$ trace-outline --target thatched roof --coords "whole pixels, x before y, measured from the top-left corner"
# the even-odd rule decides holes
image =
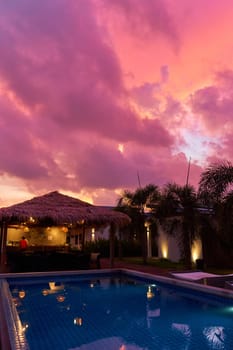
[[[105,207],[95,206],[80,200],[60,193],[56,191],[37,197],[36,197],[18,204],[3,208],[0,209],[0,220],[10,222],[22,222],[30,220],[32,218],[39,222],[41,221],[50,220],[55,224],[75,224],[84,220],[86,224],[99,224],[114,223],[120,226],[126,225],[130,222],[130,218],[126,214],[109,209]]]

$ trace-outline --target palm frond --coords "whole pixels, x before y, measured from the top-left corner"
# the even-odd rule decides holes
[[[228,188],[229,184],[233,184],[233,165],[229,162],[223,162],[219,163],[213,163],[201,174],[201,178],[199,184],[199,197],[204,201],[208,202],[221,200],[226,193]]]

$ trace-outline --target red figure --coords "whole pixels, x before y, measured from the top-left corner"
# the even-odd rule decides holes
[[[21,241],[20,239],[20,248],[22,249],[26,249],[28,247],[28,243],[25,237],[22,237]]]

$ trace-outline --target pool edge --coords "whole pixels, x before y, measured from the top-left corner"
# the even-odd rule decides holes
[[[119,270],[127,272],[127,274],[136,275],[141,277],[148,278],[161,282],[168,283],[177,286],[188,288],[197,291],[203,292],[207,294],[211,294],[215,295],[229,299],[233,299],[233,290],[230,290],[212,286],[208,285],[200,284],[195,282],[189,281],[185,281],[177,278],[158,275],[156,275],[144,272],[139,272],[136,270],[125,269],[121,269]]]
[[[1,290],[0,297],[0,348],[6,350],[11,350],[12,348],[10,342],[10,337],[7,322],[6,320],[3,302],[2,292]],[[0,285],[1,287],[1,282]]]
[[[48,272],[26,273],[12,273],[0,274],[0,284],[1,288],[0,297],[0,337],[0,344],[2,345],[2,349],[7,350],[28,350],[27,344],[20,344],[20,340],[17,344],[17,337],[19,340],[19,336],[15,330],[9,329],[9,323],[15,324],[16,319],[13,311],[14,307],[12,299],[8,294],[8,284],[7,279],[11,278],[38,277],[61,276],[62,274],[67,276],[72,275],[82,276],[83,275],[97,275],[112,273],[125,273],[132,276],[139,277],[156,281],[197,291],[233,300],[233,291],[207,285],[202,285],[194,282],[186,281],[170,277],[153,274],[125,268],[115,268],[111,269],[106,269],[96,270],[96,269],[80,271],[54,271]],[[10,311],[10,317],[15,321],[9,320],[9,309]],[[12,344],[12,335],[14,338],[14,344]]]

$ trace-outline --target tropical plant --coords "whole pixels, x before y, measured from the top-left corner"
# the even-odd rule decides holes
[[[131,228],[134,234],[138,235],[141,241],[142,246],[142,250],[143,260],[145,264],[147,261],[147,241],[145,225],[145,218],[146,218],[145,214],[146,210],[152,206],[157,203],[160,198],[160,192],[158,187],[152,184],[150,184],[144,187],[140,187],[133,192],[127,190],[123,191],[122,195],[119,199],[117,205],[118,210],[120,210],[126,213],[130,216],[132,220],[131,224]]]
[[[197,209],[198,205],[198,200],[195,188],[189,185],[180,186],[175,183],[169,183],[163,188],[162,197],[156,212],[158,218],[160,223],[168,234],[174,235],[176,237],[181,253],[181,257],[183,258],[186,268],[190,269],[192,265],[191,256],[191,247],[194,240],[198,234],[198,217],[199,213]]]
[[[223,200],[225,196],[233,191],[233,186],[232,188],[233,180],[233,165],[229,162],[220,162],[218,163],[214,163],[207,167],[207,168],[201,175],[199,186],[199,197],[202,198],[204,203],[213,205]]]
[[[122,207],[127,206],[125,207],[135,208],[143,213],[144,213],[146,208],[149,207],[155,203],[157,203],[159,198],[160,198],[160,193],[159,189],[156,185],[150,184],[149,184],[144,187],[140,187],[138,188],[133,192],[127,190],[123,191],[122,195],[118,201],[117,207]]]
[[[221,259],[226,260],[227,255],[230,261],[232,256],[233,240],[233,165],[229,162],[212,163],[201,175],[199,186],[199,196],[206,205],[213,210],[212,223],[211,221],[212,233],[212,240],[215,239],[215,247],[222,251]],[[218,253],[220,255],[219,250]]]

